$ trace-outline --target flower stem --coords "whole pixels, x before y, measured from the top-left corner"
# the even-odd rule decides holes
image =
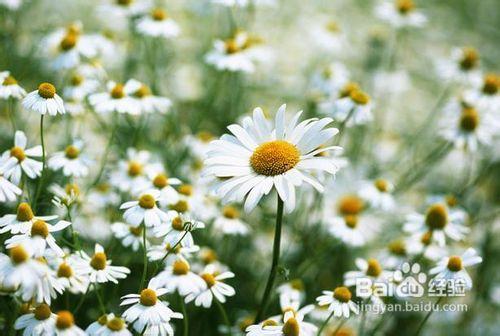
[[[229,329],[229,335],[231,335],[231,333],[230,329],[232,325],[231,324],[227,314],[221,302],[214,296],[214,300],[219,310],[224,322],[227,326]]]
[[[90,186],[91,187],[92,187],[96,186],[99,182],[104,172],[104,171],[109,154],[112,146],[113,140],[115,137],[117,127],[118,123],[116,119],[116,115],[113,115],[113,126],[110,137],[109,138],[103,156],[102,156],[100,164],[98,173],[94,180]]]
[[[103,314],[107,313],[106,312],[106,309],[102,298],[100,293],[99,288],[97,285],[97,283],[93,283],[94,288],[96,292],[96,296],[98,300],[100,308]]]
[[[419,336],[422,331],[426,323],[432,314],[433,312],[433,310],[431,309],[424,318],[420,324],[414,336]],[[444,297],[439,297],[435,304],[436,305],[438,305],[442,299]]]
[[[277,212],[276,219],[276,223],[273,247],[273,253],[271,270],[269,275],[265,289],[258,312],[256,316],[256,322],[260,322],[262,318],[265,313],[270,298],[270,294],[276,277],[278,264],[279,260],[280,252],[281,230],[283,217],[283,208],[284,204],[278,194]]]
[[[161,265],[170,254],[173,251],[180,245],[182,241],[189,231],[185,231],[185,232],[183,235],[175,245],[169,249],[159,262],[157,262],[154,270],[153,274],[156,274],[158,270],[160,263]]]
[[[189,334],[189,324],[186,307],[184,301],[184,300],[180,293],[178,293],[182,312],[183,316],[183,336],[188,336]]]
[[[40,132],[42,151],[42,169],[38,184],[36,193],[33,202],[33,208],[36,212],[37,208],[38,198],[39,198],[43,185],[44,175],[46,167],[45,147],[44,138],[44,115],[41,115],[40,122]]]
[[[317,333],[317,336],[320,336],[322,332],[327,325],[330,320],[333,316],[334,315],[334,311],[332,311],[327,318],[323,323],[319,329]]]
[[[343,319],[336,328],[332,334],[332,335],[336,335],[337,333],[341,328],[347,321],[347,319]]]
[[[144,284],[146,279],[148,266],[147,252],[146,241],[146,225],[142,223],[143,227],[143,265],[143,272],[140,284],[139,291],[139,292],[144,288]]]

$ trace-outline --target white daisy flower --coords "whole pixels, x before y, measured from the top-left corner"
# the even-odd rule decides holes
[[[64,103],[60,96],[56,93],[56,89],[54,85],[45,82],[45,83],[40,84],[37,90],[31,92],[23,99],[22,104],[25,109],[44,115],[47,113],[52,116],[65,113]]]
[[[66,176],[78,178],[79,177],[84,177],[88,175],[91,162],[85,155],[81,155],[81,151],[83,147],[83,141],[75,141],[74,143],[66,147],[64,151],[56,152],[49,158],[48,163],[48,167],[56,171],[62,169],[64,175]]]
[[[191,293],[186,296],[185,302],[188,303],[194,300],[195,306],[202,306],[205,308],[209,308],[212,304],[213,298],[224,304],[227,297],[236,295],[234,288],[224,283],[223,280],[235,277],[234,273],[228,271],[218,274],[213,265],[208,265],[203,271],[200,276],[205,281],[206,287],[198,293]]]
[[[108,182],[101,182],[94,187],[87,195],[87,203],[98,209],[103,209],[109,206],[113,206],[117,205],[120,201],[120,197],[119,197],[118,193],[113,190]]]
[[[0,0],[0,6],[6,7],[8,9],[13,11],[19,9],[23,3],[23,0]]]
[[[289,310],[284,313],[283,318],[283,324],[281,324],[273,318],[266,320],[257,325],[252,325],[246,328],[247,336],[263,336],[267,335],[278,336],[301,335],[308,336],[315,336],[318,328],[314,325],[303,320],[305,315],[315,308],[313,305],[309,305],[298,311]],[[308,308],[305,311],[304,308]]]
[[[323,50],[330,52],[341,53],[339,52],[345,51],[346,44],[346,40],[339,27],[336,21],[330,20],[319,24],[314,24],[311,30],[311,35],[309,38],[312,40]]]
[[[279,108],[276,118],[275,129],[271,128],[260,108],[254,109],[253,118],[245,118],[242,126],[234,124],[227,127],[234,135],[224,134],[220,140],[213,141],[205,163],[204,176],[214,176],[221,179],[214,188],[216,194],[222,198],[223,202],[240,201],[246,199],[244,209],[249,212],[257,205],[262,196],[266,195],[275,187],[288,212],[292,211],[295,207],[295,188],[305,182],[316,188],[320,192],[324,192],[324,187],[308,172],[313,171],[324,171],[334,175],[338,168],[332,161],[317,155],[323,152],[339,147],[320,147],[338,133],[337,128],[324,128],[333,120],[329,118],[318,119],[309,119],[298,123],[301,112],[297,113],[288,125],[285,125],[285,104]]]
[[[127,329],[127,325],[123,318],[116,316],[112,314],[107,315],[107,320],[106,324],[101,327],[96,333],[96,335],[101,336],[132,336],[133,334]],[[86,332],[88,335],[88,328]]]
[[[157,227],[169,220],[169,218],[166,213],[159,209],[157,203],[161,193],[157,190],[149,190],[149,191],[142,193],[139,197],[137,201],[131,201],[123,203],[120,207],[120,209],[125,210],[123,216],[126,222],[135,227],[137,227],[143,223],[147,227]]]
[[[103,248],[100,244],[96,244],[94,255],[90,258],[84,251],[80,251],[81,257],[75,268],[76,272],[82,275],[88,276],[90,283],[104,283],[110,281],[114,283],[118,283],[118,279],[125,279],[130,272],[128,268],[121,266],[111,266],[111,260],[108,260]]]
[[[89,96],[89,102],[96,112],[103,114],[106,114],[114,112],[136,115],[140,114],[141,108],[137,102],[137,100],[129,96],[125,91],[125,85],[111,81],[107,83],[107,92],[96,93]]]
[[[235,207],[231,206],[224,206],[222,210],[220,215],[215,218],[213,225],[216,230],[221,232],[226,235],[244,235],[248,234],[248,228],[247,224],[240,219],[240,213]]]
[[[378,258],[384,266],[390,269],[398,269],[405,261],[406,263],[410,256],[406,241],[403,239],[395,239],[397,240],[392,240],[380,254],[380,257]]]
[[[99,334],[102,328],[106,326],[109,319],[110,320],[113,316],[114,318],[114,314],[103,314],[95,321],[88,326],[85,330],[86,334],[89,336],[99,336]]]
[[[445,246],[446,242],[446,237],[456,241],[462,240],[469,231],[469,228],[463,225],[466,218],[462,212],[454,212],[450,213],[446,205],[442,203],[436,203],[430,206],[429,206],[425,215],[423,215],[416,213],[408,215],[405,223],[403,229],[408,232],[413,233],[419,233],[423,234],[431,230],[432,234],[431,240],[436,242],[440,246]]]
[[[356,285],[356,280],[360,278],[370,278],[374,282],[387,282],[390,278],[392,276],[392,272],[386,271],[382,268],[378,260],[371,258],[367,260],[360,258],[356,258],[355,263],[359,271],[348,271],[344,276],[344,282],[346,286],[350,287]]]
[[[18,196],[22,194],[22,190],[14,184],[9,181],[8,179],[4,178],[2,174],[0,172],[0,203],[8,202],[12,202],[16,200]],[[1,224],[1,220],[0,218],[0,222]]]
[[[368,123],[373,119],[372,110],[373,105],[370,98],[366,93],[362,91],[353,83],[348,83],[342,90],[339,99],[333,101],[331,100],[319,105],[322,112],[332,117],[337,121],[350,127],[356,125],[362,125]]]
[[[430,274],[436,274],[434,279],[457,280],[465,281],[466,288],[471,290],[473,283],[472,285],[472,280],[465,268],[474,265],[481,263],[482,259],[473,248],[469,248],[460,256],[453,255],[453,256],[446,257],[439,261],[435,267],[430,270]]]
[[[151,155],[148,151],[142,150],[138,151],[133,148],[127,148],[127,160],[118,162],[118,168],[115,172],[111,174],[110,181],[111,184],[118,187],[121,192],[129,192],[135,195],[136,194],[147,189],[150,184],[148,179],[147,174],[151,166],[149,162]]]
[[[167,267],[164,271],[160,272],[157,276],[158,285],[166,287],[169,293],[177,292],[182,296],[186,296],[190,294],[195,294],[206,289],[206,283],[200,276],[192,272],[190,265],[187,260],[180,258],[175,260],[172,265]]]
[[[132,0],[108,0],[107,3],[101,4],[101,10],[105,13],[111,13],[118,16],[127,17],[139,15],[146,12],[151,6],[151,4],[149,0],[136,1]]]
[[[32,225],[29,232],[18,234],[20,235],[15,235],[5,241],[6,248],[12,248],[15,246],[22,244],[28,249],[30,254],[36,258],[44,256],[46,250],[50,250],[59,256],[64,256],[64,251],[58,246],[56,241],[52,234],[52,232],[60,231],[71,225],[71,223],[63,220],[58,222],[54,225],[49,224],[42,220],[35,220]]]
[[[86,277],[76,272],[77,265],[79,260],[78,256],[74,254],[60,258],[52,258],[56,260],[54,264],[56,270],[57,280],[64,288],[74,294],[81,294],[85,293],[88,287],[88,281]]]
[[[384,211],[388,211],[394,209],[396,203],[392,194],[391,193],[394,188],[393,184],[388,181],[384,179],[376,179],[378,180],[366,182],[361,188],[359,192],[360,197],[364,199],[374,208],[379,209]]]
[[[149,283],[147,288],[142,290],[140,294],[129,294],[122,297],[121,306],[134,304],[123,313],[123,317],[127,322],[132,323],[135,330],[139,333],[143,332],[147,335],[156,335],[161,336],[165,335],[174,336],[174,331],[170,323],[171,318],[182,319],[184,315],[173,311],[168,307],[168,303],[157,298],[169,292],[166,288],[161,288],[156,278],[152,278]]]
[[[79,186],[75,183],[68,183],[63,187],[56,184],[49,186],[49,191],[54,194],[52,202],[56,207],[60,208],[65,209],[75,203],[78,203],[80,200],[80,190]]]
[[[359,314],[359,309],[357,305],[351,300],[352,296],[350,290],[346,287],[338,287],[333,291],[322,291],[323,295],[316,298],[318,305],[323,306],[328,305],[328,309],[330,312],[334,312],[334,316],[339,317],[349,318],[351,310],[354,314]]]
[[[427,19],[425,15],[416,9],[413,0],[396,0],[392,1],[384,1],[377,6],[374,14],[382,20],[387,22],[395,28],[412,27],[421,27],[425,25],[427,21]]]
[[[71,76],[70,80],[70,84],[65,87],[63,91],[63,95],[67,100],[77,102],[82,102],[89,94],[93,93],[97,89],[99,85],[99,81],[90,77],[86,77],[80,73],[81,69],[77,69]],[[68,102],[66,100],[66,105]]]
[[[180,27],[174,20],[170,18],[166,11],[160,8],[156,8],[151,11],[151,14],[140,19],[137,23],[136,28],[138,32],[145,36],[160,37],[167,39],[173,38],[178,36],[180,32]]]
[[[280,305],[282,310],[286,307],[291,306],[290,302],[294,302],[301,303],[305,297],[305,290],[303,282],[299,279],[294,279],[290,281],[285,283],[284,283],[277,287],[276,291],[278,292],[280,300]]]
[[[26,95],[26,91],[20,86],[18,84],[17,80],[11,75],[9,71],[0,72],[0,99],[6,100],[11,98],[16,99],[21,99]]]
[[[140,113],[152,113],[156,112],[161,113],[167,113],[172,104],[170,99],[164,97],[156,96],[151,93],[151,89],[145,84],[138,81],[134,79],[131,79],[126,82],[124,89],[125,93],[134,99],[140,109]]]
[[[318,91],[322,95],[326,96],[335,95],[335,98],[338,98],[337,93],[349,82],[350,74],[348,70],[345,65],[339,62],[333,62],[320,71],[314,74],[312,80],[312,87],[313,91]]]
[[[445,256],[447,252],[445,246],[440,246],[436,244],[435,240],[432,239],[433,231],[429,230],[424,233],[417,233],[413,234],[405,240],[405,243],[408,254],[415,256],[421,255],[425,258],[432,261],[436,261]]]
[[[172,264],[175,260],[180,258],[185,260],[189,259],[192,255],[200,250],[199,246],[195,245],[188,247],[182,246],[179,244],[175,247],[168,243],[164,245],[155,245],[150,247],[147,254],[149,260],[154,261],[160,260],[164,259],[164,264],[168,265]],[[168,253],[168,255],[165,259],[165,257]]]
[[[64,310],[57,313],[56,322],[56,326],[55,335],[60,336],[86,336],[86,333],[74,323],[74,317],[72,313]]]
[[[482,74],[479,68],[480,56],[476,49],[469,47],[465,47],[463,48],[455,48],[452,50],[450,59],[445,59],[437,60],[435,65],[438,76],[443,79],[452,82],[458,83],[464,85],[470,84],[473,85],[480,85],[482,78]]]
[[[489,73],[484,76],[483,81],[481,85],[469,90],[464,93],[465,100],[470,102],[479,109],[490,113],[494,113],[500,109],[500,96],[499,92],[500,84],[500,75],[493,73]]]
[[[27,233],[31,229],[33,223],[39,220],[44,221],[50,221],[55,219],[59,216],[35,216],[31,207],[27,202],[23,202],[18,205],[16,214],[7,214],[0,218],[0,233],[4,233],[10,231],[11,234]]]
[[[125,223],[117,222],[111,225],[111,229],[115,237],[121,242],[124,247],[131,247],[133,251],[138,251],[142,244],[142,234],[143,226],[133,226]]]
[[[0,159],[0,174],[7,178],[15,184],[19,185],[23,171],[30,179],[34,179],[41,174],[43,163],[32,158],[42,157],[42,148],[40,145],[27,149],[26,150],[27,142],[27,138],[24,132],[16,130],[14,142],[14,147],[4,152]]]
[[[189,214],[181,214],[174,210],[172,210],[167,213],[168,218],[165,224],[154,228],[155,237],[163,237],[164,244],[170,244],[170,246],[175,246],[179,244],[184,247],[190,247],[194,245],[193,237],[191,231],[205,227],[204,223],[193,219]]]
[[[57,315],[52,312],[49,305],[45,303],[41,303],[35,307],[32,311],[26,314],[19,316],[16,320],[14,326],[15,330],[23,330],[23,336],[55,335],[55,326]]]
[[[213,3],[216,4],[228,7],[238,6],[241,7],[249,6],[250,2],[255,5],[266,5],[271,6],[276,4],[276,0],[225,0],[212,0]]]
[[[172,186],[179,185],[182,183],[178,178],[168,177],[166,173],[160,172],[155,172],[151,174],[150,183],[149,189],[156,189],[160,191],[159,204],[164,207],[176,204],[179,200],[179,194],[177,190]]]

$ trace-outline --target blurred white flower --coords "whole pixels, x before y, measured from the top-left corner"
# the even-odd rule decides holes
[[[382,1],[375,9],[375,14],[382,20],[387,22],[395,28],[412,27],[422,27],[427,23],[427,19],[425,15],[415,8],[414,0],[396,0],[392,1]]]
[[[222,281],[234,277],[234,273],[228,271],[220,273],[216,272],[216,269],[212,265],[208,265],[201,273],[200,277],[204,280],[206,285],[204,289],[197,293],[191,293],[186,296],[185,302],[188,303],[194,300],[194,304],[197,306],[202,306],[205,308],[211,307],[214,298],[222,303],[226,303],[226,297],[233,296],[236,294],[235,289]]]
[[[434,268],[430,269],[430,274],[436,274],[434,280],[442,279],[447,280],[452,280],[456,281],[459,280],[463,281],[467,289],[472,289],[472,280],[465,268],[471,266],[481,263],[482,259],[473,248],[469,248],[460,256],[454,255],[441,259]],[[456,282],[453,286],[459,286]]]
[[[152,10],[150,15],[142,18],[138,20],[136,27],[137,31],[145,36],[160,37],[168,39],[173,38],[178,36],[180,32],[180,28],[174,20],[170,18],[166,11],[160,8],[156,8]]]
[[[213,223],[214,229],[226,235],[244,235],[248,234],[248,225],[240,219],[240,213],[235,207],[231,206],[225,206],[222,210],[220,215],[216,217]]]
[[[63,174],[66,176],[73,177],[77,178],[87,176],[89,171],[89,167],[91,163],[90,159],[84,155],[80,154],[83,148],[83,142],[76,140],[72,144],[67,146],[64,151],[56,152],[49,158],[48,163],[48,167],[56,171],[62,169]]]
[[[167,113],[172,104],[170,99],[164,97],[156,96],[151,93],[151,89],[146,85],[134,79],[129,79],[126,83],[124,87],[124,92],[131,97],[132,97],[140,109],[140,113],[152,113],[156,112],[161,113]]]
[[[34,158],[42,157],[42,148],[40,145],[27,149],[26,150],[27,142],[27,138],[24,132],[20,131],[16,131],[14,141],[14,145],[11,149],[4,152],[0,159],[0,174],[7,178],[17,185],[21,182],[21,176],[23,171],[29,178],[34,179],[41,174],[42,168],[42,163],[33,159]]]
[[[31,311],[18,317],[15,322],[14,327],[17,330],[23,330],[23,336],[51,335],[55,334],[55,326],[57,315],[52,312],[49,305],[45,303],[42,303],[38,305]]]
[[[147,227],[158,227],[162,224],[165,224],[169,219],[166,213],[160,209],[157,205],[158,200],[160,196],[160,192],[157,190],[150,190],[141,194],[137,201],[130,201],[123,203],[120,207],[121,210],[125,210],[123,216],[126,222],[135,227],[137,227],[143,223]]]
[[[110,281],[114,283],[118,283],[118,279],[125,279],[130,272],[128,268],[121,266],[111,266],[111,260],[108,260],[103,247],[96,243],[93,256],[89,257],[84,251],[79,251],[80,259],[75,266],[75,270],[80,274],[88,277],[90,283],[105,283]]]
[[[349,318],[351,310],[354,314],[359,314],[359,309],[357,305],[351,300],[352,296],[350,290],[346,287],[338,287],[333,291],[322,291],[323,295],[316,298],[318,305],[323,306],[328,305],[328,311],[333,312],[336,317],[340,317]]]
[[[26,95],[26,91],[20,86],[18,84],[17,80],[11,75],[9,71],[0,72],[0,99],[6,100],[11,98],[16,99],[21,99]]]

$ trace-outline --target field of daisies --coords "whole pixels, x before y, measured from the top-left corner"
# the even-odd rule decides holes
[[[500,240],[500,3],[496,0],[310,0],[0,0],[0,335],[180,336],[488,335],[500,335]]]

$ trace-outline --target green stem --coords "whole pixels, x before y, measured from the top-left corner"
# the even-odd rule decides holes
[[[113,126],[112,131],[105,150],[101,160],[98,173],[96,177],[90,186],[91,187],[96,186],[99,182],[104,172],[107,160],[109,156],[110,150],[115,136],[118,123],[116,119],[116,115],[113,115]]]
[[[278,194],[277,212],[276,219],[276,223],[273,247],[273,253],[271,270],[268,278],[264,293],[262,297],[261,303],[255,321],[260,322],[265,313],[267,306],[269,302],[271,292],[277,273],[279,259],[280,253],[281,231],[283,216],[283,210],[284,204]]]
[[[142,223],[143,227],[143,238],[142,236],[143,244],[143,272],[140,284],[139,291],[139,292],[144,288],[144,284],[147,276],[148,263],[147,254],[147,248],[146,243],[147,239],[146,225]]]
[[[178,293],[179,297],[180,303],[183,316],[183,336],[188,336],[189,334],[189,324],[186,307],[184,301],[183,297],[179,294]]]
[[[14,113],[14,102],[13,98],[8,98],[10,99],[6,102],[7,106],[7,113],[11,122],[12,130],[14,135],[16,131],[17,130],[15,114]]]
[[[232,326],[229,319],[227,314],[221,302],[214,296],[214,300],[222,317],[224,322],[228,328],[229,332],[228,332],[230,336],[232,334],[231,331],[230,332]],[[212,294],[213,296],[213,293]]]
[[[37,205],[43,185],[44,175],[46,167],[45,147],[44,136],[44,115],[41,115],[40,122],[40,132],[42,151],[42,169],[38,184],[37,189],[34,200],[33,201],[33,208],[36,212],[37,208]]]
[[[363,336],[365,327],[366,317],[366,312],[364,308],[365,307],[361,307],[363,308],[361,314],[361,319],[359,327],[358,335],[361,336]]]
[[[106,309],[103,301],[98,287],[96,283],[93,284],[99,304],[101,310],[104,315],[106,313]]]
[[[186,231],[176,244],[168,250],[168,252],[164,255],[160,261],[156,263],[154,272],[152,273],[155,274],[156,274],[160,265],[161,265],[170,254],[173,251],[179,246],[186,235],[187,235],[188,231]]]
[[[72,220],[71,211],[71,206],[66,205],[67,213],[67,217],[69,222],[71,223],[70,228],[73,244],[78,250],[79,251],[81,251],[81,245],[76,232],[73,226],[74,224]]]
[[[317,333],[317,336],[320,336],[322,332],[327,325],[330,320],[333,316],[334,315],[334,311],[332,311],[327,318],[323,323],[319,329]]]
[[[82,296],[81,296],[79,301],[76,307],[74,308],[73,313],[74,314],[76,315],[79,310],[83,304],[88,293],[90,288],[90,284],[89,284],[86,290]]]
[[[346,117],[340,124],[338,128],[339,132],[335,142],[336,145],[340,144],[340,142],[344,134],[344,130],[347,125],[348,122],[351,118],[354,113],[355,107],[352,107],[348,113]]]
[[[422,331],[426,323],[432,314],[433,313],[433,309],[431,309],[426,315],[420,324],[414,336],[419,336]],[[438,305],[439,304],[443,297],[439,297],[435,304],[436,305]]]
[[[336,335],[337,333],[341,328],[347,321],[347,319],[343,319],[336,328],[333,332],[332,335]]]

